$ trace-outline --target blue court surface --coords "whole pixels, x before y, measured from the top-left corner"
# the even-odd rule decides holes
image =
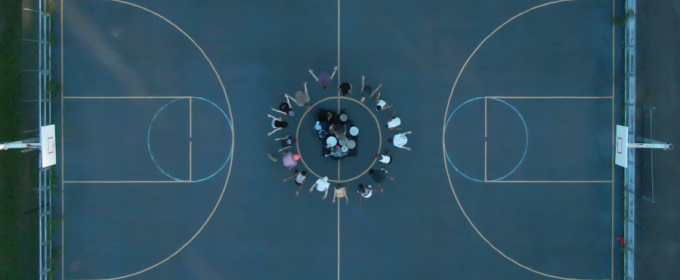
[[[60,165],[64,191],[57,207],[64,217],[63,232],[55,239],[61,246],[61,279],[615,279],[622,278],[622,253],[618,248],[621,214],[621,175],[614,166],[614,125],[622,121],[620,30],[609,21],[621,3],[605,0],[547,1],[530,0],[426,1],[298,1],[251,1],[63,0],[60,7],[61,48],[57,49],[63,88],[60,111]],[[359,130],[355,155],[336,160],[324,156],[314,126],[319,109],[335,112],[344,109]],[[358,184],[373,184],[369,170],[384,168],[396,179],[382,182],[383,191],[359,203]],[[333,189],[324,201],[320,192],[307,192],[319,176],[347,186],[348,198],[332,203]],[[303,88],[308,82],[311,109],[292,104],[295,116],[284,116],[271,110]],[[288,135],[298,138],[291,151],[303,157],[292,171],[283,166],[278,138]],[[381,83],[381,98],[394,107],[377,112],[374,99],[360,103],[362,74],[374,89]],[[307,70],[332,72],[339,65],[329,90],[323,90]],[[308,180],[297,197],[295,183],[282,181],[296,170],[307,170]],[[267,137],[272,128],[268,113],[283,118],[290,126]],[[408,132],[408,152],[387,141],[398,132]],[[391,131],[384,125],[395,110],[403,130]],[[385,168],[374,156],[389,149],[394,161]],[[340,82],[352,83],[353,92],[345,97],[336,90]]]

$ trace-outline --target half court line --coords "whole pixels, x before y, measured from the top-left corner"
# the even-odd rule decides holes
[[[192,117],[193,117],[192,108],[193,107],[192,102],[193,98],[189,98],[189,150],[189,181],[192,181],[193,166],[192,165],[193,162],[192,157],[193,153],[192,149],[192,145],[193,139],[192,140],[193,135],[192,134],[193,130],[192,125],[193,122]]]
[[[488,98],[485,98],[484,101],[484,181],[488,181],[487,177],[487,173],[488,145]]]
[[[341,0],[337,0],[337,59],[338,73],[337,71],[338,79],[338,86],[341,82],[341,18]],[[340,206],[341,202],[338,200],[337,217],[337,280],[340,280],[340,269],[341,261],[340,254],[341,250],[340,245],[341,232],[340,221]],[[338,169],[337,170],[338,182],[342,181],[341,180],[341,160],[338,160],[337,165]],[[341,108],[341,98],[340,91],[338,91],[337,110],[339,115]]]

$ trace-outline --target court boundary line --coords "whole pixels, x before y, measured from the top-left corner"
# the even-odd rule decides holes
[[[458,197],[452,182],[447,163],[446,154],[445,135],[446,137],[446,123],[447,117],[454,91],[461,76],[466,67],[472,58],[485,42],[499,30],[517,18],[527,13],[540,8],[551,5],[564,2],[570,2],[581,1],[579,0],[555,0],[534,6],[512,17],[504,22],[483,39],[472,52],[464,63],[455,80],[449,97],[444,115],[444,122],[442,130],[442,148],[444,164],[448,180],[455,199],[462,213],[476,232],[490,247],[502,256],[513,263],[531,272],[550,278],[568,280],[576,280],[579,278],[571,278],[558,276],[541,272],[524,265],[518,262],[512,258],[506,255],[499,249],[494,246],[477,228],[465,211]]]
[[[615,240],[614,242],[615,234],[615,165],[615,122],[615,99],[616,101],[615,92],[615,87],[616,75],[615,70],[616,66],[615,61],[616,54],[615,47],[615,38],[616,26],[612,23],[612,138],[612,174],[611,197],[612,195],[611,204],[611,216],[612,220],[611,235],[611,279],[613,280],[615,275],[614,270],[614,264]],[[612,0],[612,18],[615,18],[616,14],[616,0]]]
[[[65,167],[64,140],[64,114],[65,116],[64,107],[64,78],[65,74],[64,69],[65,60],[64,53],[64,10],[65,0],[60,0],[60,25],[61,69],[61,94],[60,98],[61,104],[60,103],[61,117],[61,181],[62,185],[61,202],[61,213],[62,217],[61,222],[61,280],[66,280],[65,275],[65,236],[65,224],[64,220],[65,208],[65,194],[66,192],[65,187],[66,185],[64,181]]]
[[[153,265],[139,271],[125,275],[116,277],[108,278],[90,279],[93,280],[114,280],[127,278],[141,274],[155,268],[171,259],[190,244],[202,231],[214,215],[224,196],[230,177],[233,165],[235,148],[235,131],[233,123],[231,127],[232,137],[231,149],[232,151],[228,171],[224,185],[215,205],[208,217],[195,234],[183,245],[172,254]],[[229,118],[233,121],[233,113],[231,109],[230,101],[223,82],[213,63],[197,42],[182,29],[171,21],[153,10],[137,4],[120,0],[105,0],[108,1],[123,4],[137,8],[147,12],[157,17],[171,25],[181,33],[194,44],[207,61],[215,74],[218,81],[224,94],[229,112]],[[128,97],[117,98],[107,97],[91,99],[132,99]],[[64,275],[64,258],[62,258],[62,279],[65,280]],[[63,60],[63,15],[62,17],[62,60]],[[176,96],[167,98],[181,99],[182,98]],[[62,71],[62,88],[63,90],[63,78],[64,76]],[[62,108],[64,98],[62,90]],[[62,125],[64,113],[62,109]],[[63,1],[62,3],[62,16],[63,14]],[[64,169],[63,163],[62,166],[62,173]],[[62,61],[62,70],[64,62]],[[142,97],[146,99],[151,97]],[[62,256],[64,251],[62,247]],[[62,142],[62,150],[63,148],[63,140]],[[77,97],[71,99],[78,99]],[[62,163],[64,159],[62,156]],[[64,236],[62,233],[62,240]],[[192,98],[190,96],[186,98]]]

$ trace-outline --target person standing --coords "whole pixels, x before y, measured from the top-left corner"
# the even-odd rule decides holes
[[[322,192],[324,192],[324,196],[321,198],[324,200],[326,199],[329,187],[330,187],[330,183],[328,181],[328,177],[325,177],[318,179],[315,183],[309,190],[310,193],[314,191],[313,190],[316,186],[317,191]]]
[[[324,90],[328,90],[328,86],[332,83],[333,78],[338,68],[339,67],[335,66],[334,69],[333,73],[330,75],[325,71],[320,72],[320,74],[318,78],[317,77],[314,73],[312,69],[307,70],[309,71],[309,72],[314,78],[318,84],[322,86]]]
[[[398,131],[402,129],[399,126],[401,125],[401,121],[399,117],[395,117],[396,115],[396,111],[394,111],[392,115],[388,118],[387,124],[385,126],[389,129],[394,131]]]
[[[290,96],[286,94],[287,98],[289,98],[293,100],[297,105],[301,107],[303,106],[307,108],[308,109],[311,107],[309,103],[311,99],[310,98],[307,87],[307,83],[305,80],[304,85],[304,92],[300,91],[295,92],[295,97]]]
[[[392,163],[393,155],[389,151],[385,151],[385,153],[383,154],[376,154],[376,159],[378,159],[383,165],[387,166]]]
[[[304,170],[300,172],[297,171],[299,170],[295,170],[295,174],[290,177],[283,179],[284,183],[288,181],[290,179],[294,178],[295,184],[299,186],[299,189],[295,192],[296,196],[298,196],[300,192],[307,180],[306,173]]]
[[[335,188],[334,195],[332,203],[335,203],[336,198],[340,199],[339,200],[344,197],[345,199],[346,197],[346,204],[348,204],[348,198],[346,188],[342,184],[338,184]]]
[[[392,107],[392,104],[388,104],[387,102],[380,98],[381,97],[381,93],[379,91],[375,99],[376,103],[376,111],[379,111],[388,109]]]
[[[281,144],[283,148],[280,149],[279,152],[283,152],[285,150],[292,148],[295,143],[296,143],[296,139],[289,135],[287,135],[287,136],[274,139],[276,141],[281,141]]]
[[[363,184],[360,184],[358,189],[357,192],[360,196],[360,201],[359,205],[361,208],[362,204],[362,199],[367,199],[371,197],[373,193],[373,188],[371,185],[367,185],[365,188]]]
[[[293,168],[297,165],[297,161],[301,159],[301,156],[298,154],[294,154],[291,152],[286,152],[288,153],[284,153],[283,159],[283,163],[286,168],[287,166],[289,170]]]
[[[374,90],[372,90],[372,87],[368,85],[365,85],[365,76],[362,75],[362,86],[361,90],[362,94],[361,102],[364,103],[367,98],[371,98],[383,85],[384,84],[379,84],[379,86]]]
[[[345,96],[351,93],[352,93],[352,85],[349,83],[344,82],[340,84],[338,88],[338,91],[342,93],[343,96]]]
[[[408,139],[405,135],[412,134],[412,131],[408,131],[408,132],[396,134],[393,138],[388,139],[387,141],[394,144],[394,146],[400,148],[405,149],[411,151],[411,149],[412,148],[404,146],[408,143]]]
[[[369,173],[380,189],[380,192],[384,192],[384,191],[381,186],[381,184],[385,179],[386,178],[390,178],[390,180],[394,181],[395,179],[387,174],[387,170],[383,168],[379,170],[371,169],[370,168]]]
[[[278,118],[268,114],[267,116],[273,119],[271,124],[274,129],[274,130],[267,134],[270,136],[274,133],[284,128],[288,127],[288,123],[281,118],[280,117]]]

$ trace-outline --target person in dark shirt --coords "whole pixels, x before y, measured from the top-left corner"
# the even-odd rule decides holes
[[[369,173],[374,181],[376,182],[378,186],[381,190],[381,192],[385,192],[384,191],[381,186],[381,183],[386,179],[384,178],[388,178],[392,181],[396,180],[395,179],[395,178],[389,175],[387,175],[388,171],[384,168],[379,169],[381,170],[369,169]]]
[[[286,102],[281,103],[278,108],[280,108],[278,110],[274,108],[270,108],[274,111],[280,113],[284,115],[294,116],[293,108],[291,105],[290,100],[290,96],[287,94],[285,94],[286,100]]]
[[[349,83],[343,82],[343,84],[342,82],[338,88],[338,91],[340,91],[344,97],[352,92],[352,85]]]
[[[288,149],[293,147],[294,144],[295,146],[296,140],[293,136],[288,135],[287,136],[274,139],[276,141],[281,141],[282,148],[278,151],[281,152]]]
[[[274,130],[267,134],[270,136],[274,133],[284,128],[288,127],[288,123],[281,118],[277,118],[269,114],[267,116],[271,118],[272,118],[272,128],[274,128]]]
[[[375,93],[378,92],[383,85],[381,84],[379,84],[377,88],[374,91],[371,86],[367,85],[365,85],[365,76],[362,76],[362,86],[361,90],[362,94],[361,102],[364,103],[367,98],[372,98]]]

